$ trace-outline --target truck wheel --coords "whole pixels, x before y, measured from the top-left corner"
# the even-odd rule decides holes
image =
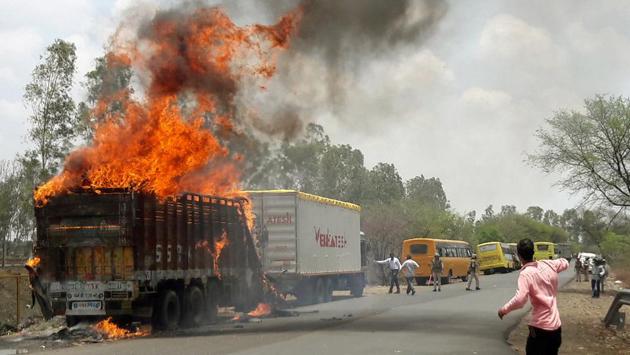
[[[315,303],[324,303],[326,298],[327,288],[326,290],[325,280],[322,278],[317,278],[316,282],[315,283]]]
[[[181,312],[180,302],[177,293],[172,290],[168,289],[162,291],[158,299],[158,303],[156,308],[157,312],[157,324],[158,328],[166,330],[172,330],[177,328],[180,320]]]
[[[218,296],[219,298],[218,290],[218,286],[216,282],[209,282],[207,286],[206,299],[206,314],[209,322],[215,322],[218,318]]]
[[[350,283],[350,291],[352,296],[357,297],[362,297],[363,295],[364,289],[364,285],[362,277],[361,277],[356,276],[351,278]]]
[[[204,306],[205,302],[204,298],[203,293],[199,287],[195,286],[191,286],[186,293],[187,300],[186,305],[187,305],[185,315],[186,323],[191,326],[196,327],[202,325],[204,319],[205,313],[205,308]]]

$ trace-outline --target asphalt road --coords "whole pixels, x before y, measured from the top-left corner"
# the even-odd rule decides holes
[[[340,296],[334,302],[295,309],[302,312],[299,317],[264,319],[259,323],[217,325],[184,331],[179,333],[68,348],[47,352],[53,354],[270,354],[506,354],[513,353],[505,340],[508,332],[515,326],[527,309],[509,315],[502,320],[498,319],[496,310],[514,294],[518,272],[480,277],[482,290],[470,292],[464,290],[466,284],[459,282],[444,286],[441,293],[433,293],[429,287],[421,287],[415,296],[397,295],[369,295],[358,299]],[[568,281],[572,274],[567,271],[561,274],[561,283]]]

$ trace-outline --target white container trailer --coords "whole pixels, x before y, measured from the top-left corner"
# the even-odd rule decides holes
[[[354,296],[361,296],[365,283],[366,247],[360,233],[360,207],[357,205],[291,190],[249,191],[255,219],[254,235],[260,246],[260,252],[264,271],[280,291],[293,294],[305,304],[331,301],[333,290],[349,290]]]

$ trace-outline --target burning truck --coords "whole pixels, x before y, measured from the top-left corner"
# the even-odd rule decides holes
[[[244,206],[247,200],[225,198],[186,193],[174,198],[159,199],[152,195],[125,189],[99,189],[84,188],[50,198],[45,205],[36,208],[37,230],[34,253],[39,259],[39,264],[33,266],[46,293],[40,303],[41,309],[50,308],[55,315],[65,315],[69,326],[85,318],[109,316],[151,319],[154,325],[163,329],[172,329],[184,324],[195,326],[216,316],[218,305],[234,306],[237,311],[250,311],[263,301],[263,278],[261,266],[246,221]]]

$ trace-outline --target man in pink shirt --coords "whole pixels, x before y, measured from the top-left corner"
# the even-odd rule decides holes
[[[514,297],[498,310],[498,315],[501,319],[507,314],[524,306],[529,298],[532,305],[531,319],[529,323],[529,335],[526,346],[526,353],[539,355],[557,354],[561,344],[561,322],[557,305],[558,273],[567,269],[569,264],[566,259],[533,261],[534,245],[530,239],[522,239],[517,246],[517,252],[523,266],[522,266],[518,280],[518,288]]]

